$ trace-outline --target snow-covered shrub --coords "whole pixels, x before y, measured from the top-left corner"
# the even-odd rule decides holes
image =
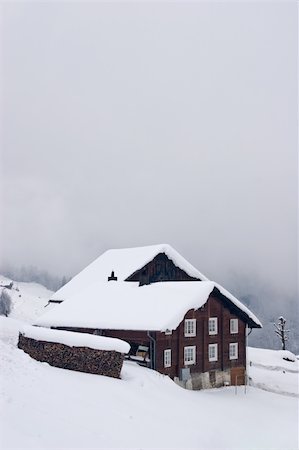
[[[7,290],[8,289],[3,289],[1,293],[0,294],[0,315],[3,315],[8,316],[11,311],[12,307],[12,303],[11,298]]]

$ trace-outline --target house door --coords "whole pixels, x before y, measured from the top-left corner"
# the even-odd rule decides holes
[[[232,368],[231,369],[231,385],[244,385],[245,383],[245,368],[243,367],[234,367]]]

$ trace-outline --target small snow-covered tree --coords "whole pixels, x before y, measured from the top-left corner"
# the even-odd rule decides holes
[[[11,298],[7,290],[8,289],[3,289],[0,295],[0,315],[4,315],[7,317],[11,311],[12,307],[12,303]]]
[[[283,351],[284,350],[286,350],[286,343],[288,340],[288,334],[290,330],[287,330],[286,327],[286,321],[284,317],[280,316],[278,319],[278,324],[274,323],[275,331],[276,335],[277,334],[281,341]]]

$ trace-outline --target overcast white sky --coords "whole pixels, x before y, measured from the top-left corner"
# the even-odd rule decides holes
[[[134,246],[163,242],[170,243],[206,275],[222,283],[232,273],[256,274],[267,283],[287,293],[294,292],[296,283],[297,223],[297,2],[145,3],[2,3],[2,129],[1,172],[2,204],[1,265],[35,265],[56,274],[74,274],[108,248]]]

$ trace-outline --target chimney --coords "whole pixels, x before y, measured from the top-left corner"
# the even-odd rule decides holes
[[[117,281],[117,277],[115,276],[114,271],[112,271],[110,276],[108,276],[108,281]]]

